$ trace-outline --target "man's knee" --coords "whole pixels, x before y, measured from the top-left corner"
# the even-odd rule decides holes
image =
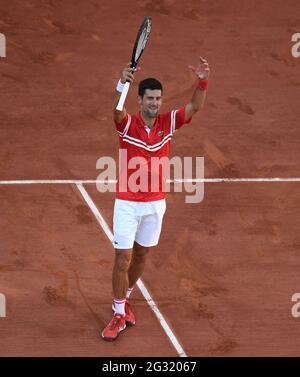
[[[147,254],[148,254],[150,249],[149,247],[145,247],[140,245],[136,242],[134,244],[133,251],[133,255],[135,258],[144,259],[146,258]]]
[[[132,253],[132,251],[130,250],[116,250],[115,261],[115,267],[116,267],[118,271],[123,271],[121,272],[128,271],[131,259]]]

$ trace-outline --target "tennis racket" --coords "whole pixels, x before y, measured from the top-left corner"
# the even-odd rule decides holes
[[[152,24],[152,18],[148,16],[144,18],[144,19],[139,29],[135,42],[132,54],[130,69],[135,70],[144,50],[148,41],[151,30]],[[129,88],[130,82],[127,81],[124,86],[118,104],[116,108],[117,110],[122,111]]]

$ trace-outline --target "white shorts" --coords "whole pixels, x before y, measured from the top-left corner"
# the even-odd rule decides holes
[[[131,249],[135,241],[142,246],[149,247],[157,245],[158,243],[161,231],[163,217],[166,209],[166,203],[165,199],[148,202],[138,202],[116,199],[114,207],[113,230],[114,232],[114,247],[118,249]]]

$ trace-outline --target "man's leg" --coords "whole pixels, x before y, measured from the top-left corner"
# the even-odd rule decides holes
[[[135,235],[138,227],[139,221],[134,203],[116,199],[114,209],[113,227],[114,237],[114,244],[118,246],[115,250],[115,257],[112,275],[112,284],[114,299],[113,307],[114,313],[113,319],[109,323],[102,332],[102,337],[106,340],[112,340],[116,339],[120,331],[124,330],[127,325],[135,325],[135,319],[133,313],[128,312],[128,304],[126,300],[126,294],[129,284],[128,273],[133,251],[132,251]]]
[[[123,276],[124,281],[125,282],[121,283],[121,279],[119,279],[119,286],[118,293],[123,295],[125,291],[126,295],[125,304],[125,308],[126,324],[130,326],[134,325],[136,321],[134,313],[128,300],[131,293],[133,289],[133,287],[137,281],[141,276],[144,270],[146,260],[146,256],[151,248],[142,246],[136,242],[134,242],[133,248],[131,253],[131,257],[129,267],[127,263],[129,259],[126,260],[126,269],[128,266],[127,276]],[[119,302],[123,305],[123,300]],[[114,304],[116,307],[116,299]]]
[[[115,314],[125,315],[125,320],[127,325],[132,326],[135,324],[135,316],[126,298],[129,286],[129,271],[131,262],[134,254],[132,249],[115,249],[115,261],[113,269],[113,275],[112,280],[113,284],[114,302],[113,307]]]
[[[115,258],[112,277],[112,281],[114,298],[114,316],[110,323],[106,326],[102,332],[102,337],[106,340],[115,340],[120,332],[126,328],[127,317],[125,309],[126,299],[126,294],[128,287],[128,271],[132,255],[132,249],[115,249]]]
[[[145,267],[146,259],[148,253],[150,249],[150,247],[145,247],[140,245],[136,242],[134,242],[133,250],[132,252],[132,256],[128,272],[128,284],[127,288],[132,288],[140,277],[141,277]]]
[[[132,249],[115,249],[115,260],[113,270],[112,281],[114,298],[121,300],[125,298],[126,294],[129,284],[128,274],[130,263],[132,259]]]

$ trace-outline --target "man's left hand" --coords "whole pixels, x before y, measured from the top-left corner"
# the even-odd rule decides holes
[[[189,65],[188,68],[192,70],[197,76],[200,80],[203,80],[208,79],[210,73],[210,69],[208,63],[205,58],[200,57],[200,61],[196,67],[195,66]]]

